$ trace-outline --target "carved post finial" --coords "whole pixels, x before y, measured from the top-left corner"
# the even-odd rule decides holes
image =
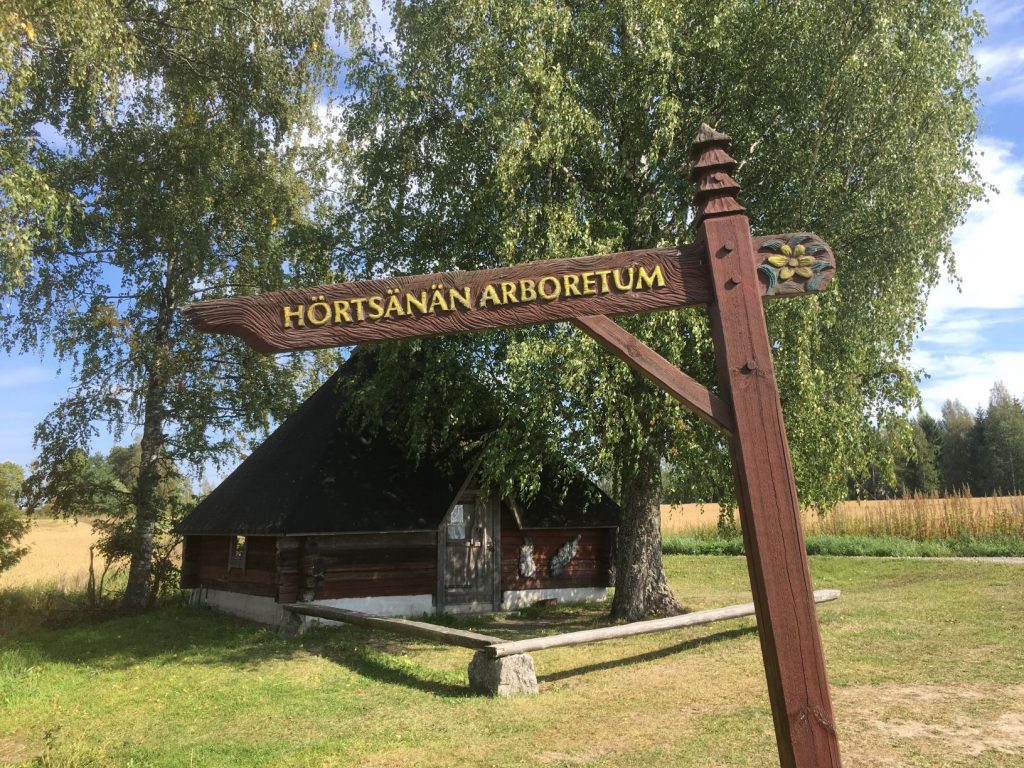
[[[704,219],[744,212],[744,208],[735,200],[741,186],[729,175],[738,165],[726,150],[732,140],[729,136],[716,130],[707,124],[703,124],[691,145],[690,153],[692,160],[690,178],[697,184],[693,202],[697,210],[693,226],[697,227]]]

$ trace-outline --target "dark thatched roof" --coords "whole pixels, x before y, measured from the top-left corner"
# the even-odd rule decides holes
[[[372,436],[350,426],[350,419],[344,418],[345,399],[343,381],[357,367],[347,363],[313,394],[176,527],[183,534],[307,534],[434,529],[439,526],[450,505],[477,465],[478,449],[459,444],[434,448],[432,452],[410,460],[407,448],[385,429]],[[515,505],[523,527],[617,526],[620,512],[618,505],[581,474],[548,467],[542,474],[540,490],[528,504]]]

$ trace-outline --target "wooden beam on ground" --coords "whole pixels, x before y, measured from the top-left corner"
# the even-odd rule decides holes
[[[755,614],[754,602],[701,611],[681,615],[575,632],[513,641],[503,641],[497,644],[488,646],[485,650],[488,656],[496,658],[554,648],[578,645],[651,633],[684,627],[696,626]],[[839,590],[819,590],[814,593],[814,600],[819,603],[837,600],[841,594]]]
[[[475,649],[487,648],[496,643],[504,642],[502,638],[495,637],[458,629],[404,619],[380,617],[340,608],[309,604],[289,604],[281,606],[291,613],[357,625],[430,640],[441,643]]]
[[[577,318],[573,322],[604,349],[625,362],[645,377],[661,387],[685,407],[707,422],[728,434],[733,431],[733,418],[730,406],[703,385],[680,370],[654,350],[635,337],[607,316],[599,315]]]

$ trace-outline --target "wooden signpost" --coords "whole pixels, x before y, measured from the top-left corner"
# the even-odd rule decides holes
[[[840,760],[793,473],[763,309],[762,298],[796,296],[821,291],[833,277],[836,263],[829,246],[811,232],[752,237],[748,220],[736,199],[740,187],[729,175],[737,164],[727,153],[729,137],[703,125],[692,146],[697,238],[695,245],[526,263],[498,269],[436,274],[347,283],[202,302],[184,307],[185,316],[200,331],[235,334],[260,352],[292,351],[568,320],[729,437],[745,547],[781,765],[802,768],[838,767]],[[711,315],[720,398],[613,322],[612,316],[706,304]]]

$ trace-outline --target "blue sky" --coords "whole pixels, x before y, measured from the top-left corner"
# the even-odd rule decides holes
[[[982,100],[976,160],[984,179],[995,188],[986,201],[975,204],[953,238],[960,284],[945,280],[929,298],[927,327],[918,340],[911,358],[911,365],[928,373],[920,383],[925,408],[937,417],[945,399],[958,399],[972,410],[987,403],[992,382],[1001,379],[1015,396],[1024,397],[1024,259],[1016,229],[1024,223],[1024,3],[1019,0],[987,0],[977,5],[988,20],[989,34],[975,49],[985,80],[979,89]],[[59,372],[57,362],[48,356],[1,356],[0,361],[0,461],[12,461],[27,466],[33,461],[33,429],[70,387],[69,375]],[[113,444],[110,435],[100,434],[92,447],[105,452]],[[992,254],[1000,254],[996,273]]]

